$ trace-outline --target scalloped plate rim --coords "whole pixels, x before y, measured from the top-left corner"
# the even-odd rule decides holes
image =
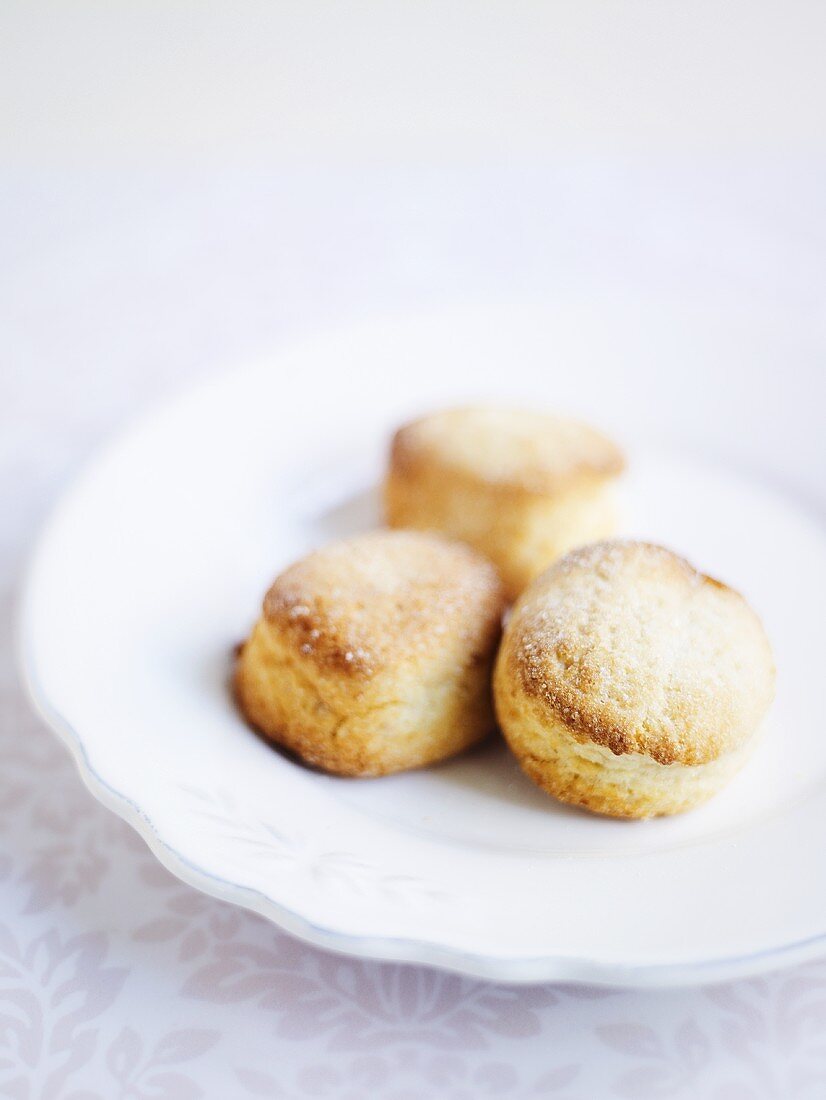
[[[238,886],[187,859],[160,836],[150,818],[132,798],[116,790],[90,767],[81,736],[50,704],[39,683],[26,640],[24,613],[18,631],[18,651],[23,685],[35,709],[68,750],[88,791],[105,807],[135,830],[162,865],[178,879],[206,894],[264,916],[281,929],[318,948],[382,962],[432,966],[472,978],[508,984],[575,983],[612,988],[662,988],[720,983],[818,959],[826,952],[826,933],[764,951],[684,965],[666,964],[621,965],[592,958],[553,955],[517,960],[462,953],[424,940],[420,941],[383,936],[358,936],[319,926],[255,889]]]
[[[38,713],[69,749],[85,786],[97,800],[131,826],[143,839],[155,857],[177,878],[209,895],[260,914],[289,933],[313,945],[342,954],[390,962],[429,965],[479,979],[518,984],[558,981],[628,989],[684,986],[723,982],[826,956],[826,931],[741,955],[729,954],[686,962],[622,963],[593,956],[556,954],[517,958],[471,953],[430,940],[344,932],[314,922],[258,890],[232,882],[182,854],[162,836],[149,815],[134,798],[117,789],[91,766],[82,735],[61,713],[38,674],[30,631],[29,607],[37,584],[38,562],[59,519],[101,464],[160,414],[185,406],[193,396],[227,380],[225,372],[215,372],[144,412],[95,451],[54,506],[36,540],[26,566],[17,609],[14,644],[23,685]],[[254,370],[270,361],[271,357],[259,356],[247,364]]]

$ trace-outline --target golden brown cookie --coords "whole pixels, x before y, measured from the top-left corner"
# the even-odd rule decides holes
[[[235,680],[237,698],[246,717],[269,738],[300,755],[308,763],[341,775],[378,775],[422,766],[452,756],[485,736],[494,726],[490,683],[493,660],[500,635],[504,596],[494,568],[464,545],[437,536],[409,531],[379,531],[332,544],[295,563],[277,578],[265,597],[263,614],[238,657]]]
[[[570,552],[530,585],[517,603],[507,624],[495,672],[495,705],[502,730],[527,775],[556,798],[605,814],[637,818],[681,812],[713,796],[743,764],[755,744],[758,727],[774,696],[775,672],[770,646],[758,617],[739,594],[700,572],[667,549],[639,542],[601,542]]]
[[[533,577],[570,548],[612,534],[616,527],[615,482],[625,465],[622,453],[608,438],[585,424],[537,412],[482,406],[441,411],[403,426],[394,436],[384,494],[386,515],[390,526],[437,530],[471,545],[495,563],[511,597],[515,597]]]

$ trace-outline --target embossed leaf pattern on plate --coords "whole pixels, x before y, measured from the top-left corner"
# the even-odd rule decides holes
[[[416,876],[398,873],[378,866],[353,853],[341,850],[317,850],[299,830],[293,830],[288,835],[268,822],[250,814],[234,795],[225,790],[210,791],[188,785],[181,785],[180,789],[187,795],[198,818],[212,826],[217,834],[241,845],[256,860],[275,863],[291,873],[302,875],[321,888],[343,888],[368,898],[372,894],[413,903],[424,900],[437,903],[446,899],[446,893]]]

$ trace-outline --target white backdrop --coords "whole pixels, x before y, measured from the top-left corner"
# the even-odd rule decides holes
[[[794,432],[794,401],[822,402],[826,335],[826,175],[821,4],[243,5],[243,20],[236,5],[17,5],[4,9],[1,81],[0,323],[3,400],[0,404],[0,559],[4,605],[10,610],[24,553],[47,508],[86,457],[135,413],[211,370],[226,369],[295,336],[371,317],[467,303],[552,299],[564,293],[674,296],[772,324],[788,353],[779,364],[777,467],[812,500],[821,492],[826,454],[822,436]],[[293,942],[260,920],[199,895],[160,870],[138,840],[83,791],[62,748],[30,713],[15,682],[9,625],[3,628],[0,752],[0,1088],[13,1097],[378,1097],[707,1097],[728,1100],[822,1096],[826,1087],[826,964],[715,989],[633,994],[547,987],[515,991],[416,970],[340,960]]]

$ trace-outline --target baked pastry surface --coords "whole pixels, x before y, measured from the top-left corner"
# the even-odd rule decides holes
[[[329,545],[283,571],[266,594],[262,615],[238,657],[235,676],[236,696],[245,715],[265,735],[321,769],[344,775],[378,775],[429,764],[460,752],[492,731],[491,670],[501,630],[504,595],[494,567],[467,547],[436,535],[410,531],[378,531]]]
[[[774,696],[775,672],[771,650],[762,625],[742,596],[666,549],[641,542],[617,541],[593,544],[571,552],[534,581],[518,601],[507,624],[495,671],[495,705],[502,730],[527,775],[556,798],[613,816],[642,817],[680,812],[711,798],[741,766],[755,745],[757,729]]]
[[[441,411],[401,427],[393,438],[384,494],[386,517],[391,526],[438,530],[469,544],[494,561],[513,599],[532,578],[568,549],[613,533],[617,521],[613,487],[625,464],[621,452],[609,439],[588,425],[538,412],[481,406]]]

